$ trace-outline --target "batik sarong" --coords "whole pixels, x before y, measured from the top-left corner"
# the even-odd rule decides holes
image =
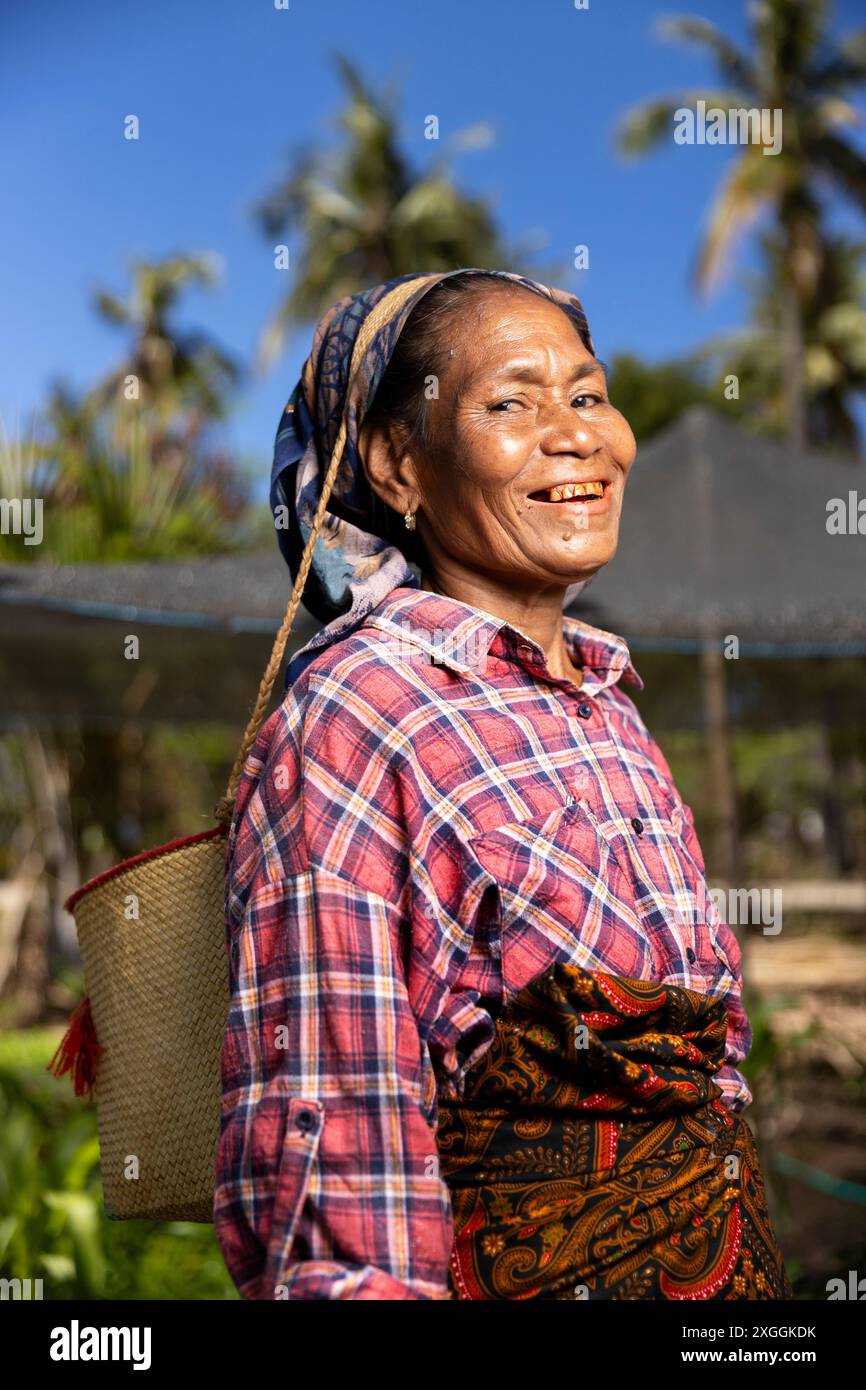
[[[499,1016],[494,1044],[467,1072],[462,1099],[441,1101],[437,1134],[441,1171],[452,1193],[455,1239],[449,1273],[452,1296],[459,1299],[787,1299],[793,1297],[768,1211],[754,1138],[747,1122],[724,1106],[713,1077],[723,1064],[726,1018],[722,1001],[681,988],[559,965],[516,995]]]

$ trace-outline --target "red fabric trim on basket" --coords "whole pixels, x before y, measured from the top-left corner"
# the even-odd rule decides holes
[[[227,836],[227,830],[218,826],[211,829],[186,837],[179,838],[160,846],[140,853],[98,874],[74,891],[67,899],[64,905],[65,911],[72,912],[75,905],[83,895],[101,884],[139,864],[190,845],[220,836]]]
[[[46,1069],[59,1078],[70,1072],[76,1097],[86,1094],[92,1102],[98,1059],[104,1050],[97,1040],[90,1005],[89,997],[85,997],[70,1015],[67,1029]]]

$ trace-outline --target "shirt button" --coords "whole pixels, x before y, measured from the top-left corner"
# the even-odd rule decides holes
[[[577,712],[580,717],[584,719],[590,718],[593,712],[590,704],[584,701],[578,705]]]
[[[687,958],[690,963],[694,963],[696,959],[696,956],[694,951],[690,946],[686,951]]]
[[[638,818],[632,818],[631,824],[636,834],[641,835],[644,829],[644,823]]]
[[[312,1111],[305,1109],[298,1112],[295,1118],[295,1122],[298,1129],[305,1133],[310,1131],[315,1127],[316,1117]]]

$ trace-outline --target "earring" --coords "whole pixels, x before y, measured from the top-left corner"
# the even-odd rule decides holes
[[[415,513],[408,509],[404,515],[404,524],[407,530],[412,531],[416,529],[416,524]]]

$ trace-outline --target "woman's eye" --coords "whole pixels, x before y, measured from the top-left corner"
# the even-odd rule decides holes
[[[579,409],[588,408],[589,404],[603,404],[604,398],[594,393],[585,393],[573,398],[571,403]],[[524,404],[519,398],[507,398],[491,405],[490,410],[502,413],[511,413],[509,406],[520,406]]]

